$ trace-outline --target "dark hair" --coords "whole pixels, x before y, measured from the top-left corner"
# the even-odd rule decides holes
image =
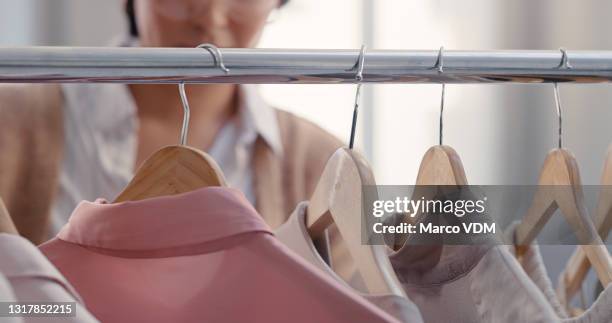
[[[138,37],[139,35],[136,19],[135,13],[134,0],[127,0],[126,3],[125,11],[128,19],[129,29],[130,35],[134,37]],[[281,4],[280,5],[282,6],[289,2],[289,0],[281,0]]]

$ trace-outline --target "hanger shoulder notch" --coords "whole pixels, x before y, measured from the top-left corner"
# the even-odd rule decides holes
[[[119,202],[140,200],[148,198],[180,194],[204,187],[211,186],[226,186],[221,169],[211,157],[199,150],[185,146],[168,146],[159,150],[149,157],[139,168],[131,181],[115,200],[115,203]]]

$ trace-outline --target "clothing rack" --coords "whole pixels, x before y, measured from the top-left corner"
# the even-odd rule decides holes
[[[228,74],[216,67],[214,58],[209,52],[201,48],[125,48],[103,47],[0,47],[0,83],[190,83],[265,83],[272,84],[295,83],[323,84],[356,83],[356,66],[360,50],[260,49],[220,49],[225,66],[230,69]],[[595,83],[612,81],[612,51],[567,51],[567,64],[563,64],[563,55],[559,50],[467,51],[443,51],[444,68],[441,73],[437,67],[439,50],[369,50],[364,54],[363,83],[519,83],[566,82]]]

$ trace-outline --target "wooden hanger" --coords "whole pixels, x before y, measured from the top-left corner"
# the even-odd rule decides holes
[[[600,237],[605,240],[612,229],[612,146],[610,146],[608,150],[601,179],[602,191],[601,191],[597,208],[596,219],[597,223],[596,224]]]
[[[562,148],[562,117],[558,86],[555,82],[554,88],[559,124],[559,148],[551,150],[547,155],[538,180],[538,187],[530,206],[515,232],[515,243],[517,251],[517,256],[519,260],[525,252],[528,245],[532,243],[535,238],[556,210],[559,209],[575,232],[583,250],[595,270],[600,281],[605,286],[612,282],[612,261],[606,248],[598,235],[585,206],[578,166],[574,156],[567,150]],[[562,50],[563,56],[562,61],[568,67],[566,52]]]
[[[202,151],[190,147],[180,146],[168,146],[159,150],[149,157],[138,169],[134,177],[114,201],[116,203],[127,201],[133,201],[162,196],[169,196],[192,191],[206,186],[226,186],[224,177],[219,167],[211,157]]]
[[[421,162],[417,176],[416,185],[413,195],[413,199],[419,199],[423,197],[430,199],[434,198],[436,194],[432,189],[438,186],[451,186],[454,188],[461,186],[468,185],[467,179],[461,159],[457,153],[452,147],[444,145],[437,145],[428,149]],[[408,235],[396,235],[396,239],[394,249],[397,250],[403,246],[408,238]],[[418,221],[418,214],[413,218],[405,217],[405,223],[413,223]]]
[[[385,245],[362,244],[362,233],[366,232],[366,224],[372,221],[362,212],[363,202],[362,190],[364,186],[375,186],[376,182],[372,171],[366,160],[359,154],[352,150],[354,143],[365,54],[365,46],[362,46],[355,67],[357,69],[356,78],[358,82],[355,100],[349,144],[349,148],[338,148],[328,161],[310,199],[306,216],[306,225],[310,236],[314,239],[321,237],[329,226],[334,223],[338,229],[339,233],[351,256],[356,267],[364,281],[366,289],[373,294],[389,294],[407,297],[395,274],[387,254],[387,249]]]
[[[396,276],[388,258],[385,245],[370,245],[362,244],[362,223],[369,223],[362,211],[363,200],[362,199],[362,186],[376,185],[373,173],[364,158],[355,152],[346,148],[340,148],[332,156],[327,163],[321,177],[309,202],[306,219],[306,223],[310,236],[314,239],[321,237],[326,229],[334,222],[337,227],[341,236],[369,292],[373,294],[383,293],[397,295],[405,297],[403,289]]]
[[[467,180],[461,159],[455,150],[449,146],[443,145],[443,117],[445,98],[445,85],[443,82],[442,86],[440,106],[439,125],[439,145],[431,147],[425,154],[421,162],[417,176],[416,185],[443,185],[456,186],[467,185]],[[443,59],[443,55],[444,47],[440,47],[437,60],[435,67],[440,74],[444,72]]]
[[[445,186],[451,186],[453,190],[460,186],[469,185],[462,162],[457,152],[450,146],[443,145],[443,117],[445,98],[445,85],[443,82],[442,86],[440,106],[439,129],[439,144],[428,149],[422,159],[417,176],[415,189],[412,198],[416,200],[422,198],[429,199],[436,198],[437,190]],[[444,47],[440,47],[436,63],[434,67],[441,75],[444,71],[444,62],[443,57]],[[406,242],[408,235],[396,235],[396,239],[394,249],[398,251]],[[419,214],[413,218],[405,217],[404,222],[413,224],[419,221]],[[437,248],[430,251],[438,253],[438,258],[434,259],[436,263],[441,253],[441,249]]]
[[[457,186],[468,185],[466,176],[461,159],[457,153],[452,147],[444,145],[430,147],[424,156],[420,165],[416,181],[416,185],[446,185]]]
[[[218,164],[206,153],[194,148],[186,146],[190,114],[190,110],[185,89],[185,85],[182,81],[179,85],[179,92],[184,111],[184,115],[180,139],[180,145],[164,147],[153,154],[138,168],[134,177],[113,202],[133,201],[162,196],[173,195],[192,191],[199,188],[211,186],[226,186],[225,178]],[[225,74],[229,73],[229,69],[225,67],[221,54],[217,47],[211,44],[202,44],[196,47],[207,50],[213,57],[216,67],[220,68]]]
[[[608,150],[604,165],[601,181],[601,189],[595,215],[595,227],[602,240],[605,242],[612,227],[612,145]],[[571,299],[580,289],[591,267],[591,264],[582,248],[577,248],[568,262],[563,273],[563,278],[565,281],[565,299]]]
[[[224,176],[219,166],[209,155],[197,149],[186,146],[187,131],[189,116],[189,109],[184,90],[184,84],[181,83],[180,88],[185,114],[181,136],[181,145],[163,147],[146,159],[144,163],[138,168],[134,177],[116,198],[113,203],[129,201],[135,201],[149,198],[174,195],[192,191],[202,187],[215,186],[226,186]]]

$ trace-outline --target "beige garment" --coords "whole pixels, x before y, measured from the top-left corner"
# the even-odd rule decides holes
[[[417,304],[426,322],[452,322],[457,323],[502,322],[558,322],[557,316],[540,291],[525,274],[518,263],[504,246],[494,245],[446,245],[442,246],[405,246],[390,255],[390,259],[398,276],[409,298]],[[431,259],[435,259],[440,254],[439,262],[435,263]]]
[[[329,259],[326,260],[318,251],[313,241],[308,234],[307,230],[305,217],[308,204],[307,202],[300,202],[285,224],[275,230],[275,234],[278,239],[290,249],[312,264],[340,282],[348,286],[328,265]],[[416,305],[408,299],[394,295],[371,295],[360,293],[363,297],[402,322],[409,323],[424,322]]]
[[[588,309],[578,316],[564,319],[561,321],[564,323],[593,323],[612,322],[612,285],[610,285],[606,288],[605,288],[592,305]],[[565,291],[565,285],[562,272],[558,284],[559,290]],[[561,295],[561,301],[563,301],[563,295]]]
[[[555,311],[563,323],[595,323],[612,322],[612,288],[609,287],[603,291],[589,309],[580,315],[575,317],[569,317],[565,308],[560,304],[566,304],[565,299],[558,298],[545,266],[541,255],[539,246],[535,243],[528,246],[524,254],[520,260],[520,264],[527,275],[542,292]],[[506,235],[509,242],[514,242],[515,233],[518,223],[515,223],[506,230]],[[559,278],[559,290],[565,291],[564,280]],[[516,256],[516,249],[512,243],[509,247],[510,252]],[[560,277],[563,278],[563,272]]]
[[[1,84],[0,89],[0,146],[0,194],[20,234],[37,243],[41,242],[46,235],[45,229],[48,224],[50,208],[52,202],[54,189],[57,183],[62,152],[62,110],[61,105],[62,95],[59,85],[19,84]]]
[[[555,293],[555,291],[543,261],[538,244],[532,244],[525,249],[525,253],[519,261],[519,263],[527,275],[542,292],[557,314],[561,318],[566,318],[568,315],[565,309],[561,304]],[[509,243],[508,248],[512,255],[516,256],[516,249],[514,246],[514,240],[516,228],[518,227],[519,222],[515,222],[508,227],[505,231],[506,240]]]

